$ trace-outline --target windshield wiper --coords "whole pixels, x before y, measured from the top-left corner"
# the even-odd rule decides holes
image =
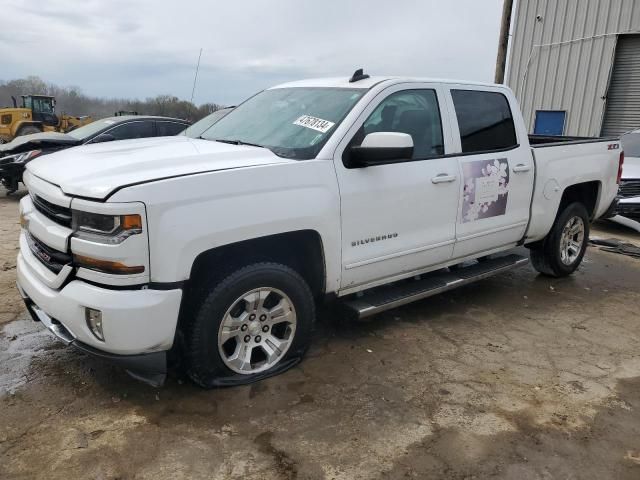
[[[252,146],[262,148],[268,148],[264,146],[257,144],[246,142],[239,140],[216,139],[214,139],[214,140],[214,141],[222,143],[224,143],[236,145],[241,145]]]

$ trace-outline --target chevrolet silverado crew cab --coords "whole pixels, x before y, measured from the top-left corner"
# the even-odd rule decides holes
[[[522,265],[528,259],[507,251],[519,245],[528,245],[533,266],[544,275],[565,276],[577,269],[586,250],[590,222],[606,213],[616,196],[622,156],[617,139],[534,138],[531,142],[514,96],[506,86],[458,81],[369,77],[358,70],[352,77],[302,81],[275,86],[248,99],[195,139],[182,136],[122,141],[74,148],[29,162],[24,179],[30,193],[20,201],[21,233],[17,269],[18,287],[32,316],[65,342],[122,365],[137,377],[157,384],[165,379],[168,352],[178,352],[192,381],[204,387],[248,383],[285,370],[300,360],[310,343],[317,300],[333,298],[361,318]]]

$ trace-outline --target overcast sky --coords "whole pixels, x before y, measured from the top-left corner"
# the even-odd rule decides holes
[[[502,4],[502,0],[255,0],[215,1],[211,0],[2,0],[2,26],[0,30],[0,81],[34,75],[63,86],[75,85],[91,96],[141,98],[167,93],[189,100],[199,49],[204,48],[194,101],[234,104],[261,89],[284,81],[321,76],[348,76],[359,66],[371,74],[442,77],[489,81],[493,78]]]

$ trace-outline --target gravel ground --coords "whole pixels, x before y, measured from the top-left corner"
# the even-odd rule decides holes
[[[640,261],[590,248],[583,266],[575,276],[557,281],[541,277],[528,267],[380,315],[367,322],[348,323],[328,313],[322,314],[311,351],[304,362],[284,375],[249,386],[203,392],[175,375],[163,389],[152,389],[129,378],[122,371],[63,347],[26,316],[14,287],[17,223],[17,199],[0,193],[1,268],[0,353],[0,479],[157,479],[196,478],[219,479],[363,479],[380,478],[639,479],[640,475]],[[621,234],[640,245],[640,234],[604,224],[593,234],[606,239]]]

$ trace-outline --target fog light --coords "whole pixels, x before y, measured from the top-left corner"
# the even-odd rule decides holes
[[[102,322],[102,311],[89,308],[85,308],[85,312],[87,325],[95,337],[100,341],[104,341],[103,329]]]
[[[29,221],[26,215],[22,212],[21,211],[19,215],[20,223],[20,224],[23,229],[28,229],[29,223]]]

